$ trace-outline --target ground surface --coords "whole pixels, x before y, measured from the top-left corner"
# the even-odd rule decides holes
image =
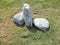
[[[60,45],[60,0],[31,0],[33,1],[29,0],[0,0],[0,45]],[[17,13],[22,11],[22,7],[24,3],[26,3],[30,4],[33,14],[33,18],[42,17],[48,19],[48,20],[50,23],[50,30],[46,32],[43,32],[38,29],[35,27],[34,26],[31,28],[26,27],[25,25],[21,26],[17,26],[17,25],[13,23],[13,16]]]

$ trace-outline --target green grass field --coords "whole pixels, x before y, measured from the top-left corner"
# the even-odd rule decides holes
[[[60,0],[0,0],[0,45],[60,45]],[[18,26],[15,24],[14,24],[13,20],[13,16],[17,13],[21,12],[22,11],[22,7],[24,3],[28,3],[31,7],[33,14],[33,18],[42,17],[48,19],[48,20],[50,23],[50,30],[46,32],[43,32],[38,29],[37,28],[33,26],[32,28],[28,28],[24,25],[22,26]]]

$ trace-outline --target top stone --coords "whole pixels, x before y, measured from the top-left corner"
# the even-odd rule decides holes
[[[24,17],[25,25],[29,27],[32,27],[32,12],[29,5],[28,4],[24,4],[23,9],[23,13]]]

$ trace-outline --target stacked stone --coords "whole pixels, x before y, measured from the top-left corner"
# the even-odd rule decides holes
[[[44,31],[48,30],[50,25],[49,24],[48,20],[44,18],[37,18],[33,19],[33,22],[32,19],[32,12],[29,5],[28,4],[24,4],[23,7],[23,8],[22,12],[19,13],[14,16],[14,22],[19,23],[17,24],[21,25],[25,23],[26,26],[31,27],[32,27],[32,23],[33,24],[38,28]]]

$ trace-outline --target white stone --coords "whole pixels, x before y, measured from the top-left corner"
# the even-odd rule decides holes
[[[32,27],[32,12],[29,5],[28,4],[24,4],[23,9],[24,20],[26,25],[26,26],[31,27]]]
[[[24,24],[23,12],[16,14],[13,19],[14,19],[14,22],[20,25]]]
[[[41,18],[35,18],[33,21],[34,25],[38,28],[44,31],[47,31],[45,30],[49,29],[49,23],[47,19]]]

